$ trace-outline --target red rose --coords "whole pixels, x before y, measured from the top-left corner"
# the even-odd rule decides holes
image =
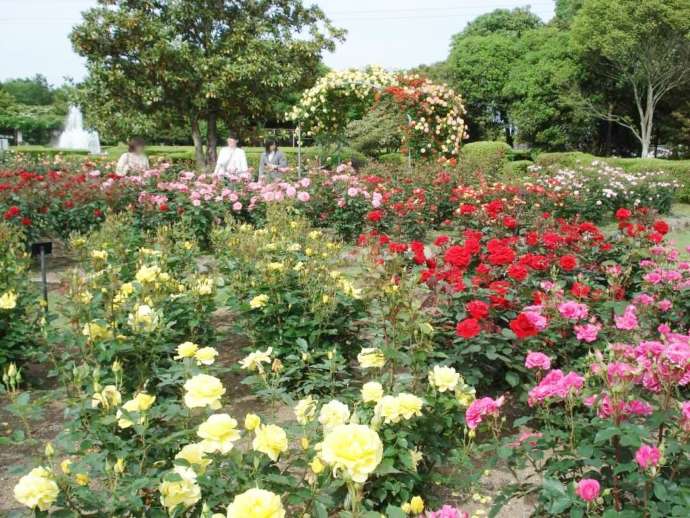
[[[481,332],[481,328],[478,320],[471,318],[466,319],[457,323],[456,330],[456,335],[465,339],[469,339],[477,336]]]
[[[466,249],[460,246],[455,245],[448,248],[444,255],[444,261],[452,265],[460,268],[464,268],[468,266],[471,260],[471,256]]]
[[[617,220],[622,221],[627,219],[632,215],[631,211],[625,208],[620,208],[615,212],[615,216]]]
[[[373,210],[368,213],[367,216],[368,221],[373,222],[379,222],[382,218],[383,215],[381,210]]]
[[[463,215],[467,215],[471,214],[476,211],[476,206],[469,204],[462,204],[460,207],[460,213]]]
[[[585,284],[578,282],[576,282],[571,286],[570,291],[572,295],[578,298],[584,298],[588,297],[591,290],[591,287]]]
[[[472,300],[466,304],[465,308],[467,312],[471,315],[471,317],[477,320],[481,320],[486,317],[489,313],[489,306],[484,302],[480,300]]]
[[[96,218],[99,218],[103,216],[103,214],[101,210],[97,208],[95,209],[94,209],[93,213]]]
[[[20,210],[19,207],[15,206],[11,206],[4,214],[4,218],[5,220],[9,220],[20,214]]]
[[[521,282],[525,280],[528,276],[528,272],[527,268],[521,265],[517,264],[513,264],[508,268],[507,273],[510,278],[516,281]]]
[[[434,244],[439,247],[443,246],[449,242],[449,237],[445,235],[440,235],[435,239]]]
[[[515,319],[510,322],[510,328],[515,334],[519,339],[523,339],[538,335],[538,330],[524,313],[520,313]]]
[[[29,226],[32,224],[32,220],[30,218],[26,217],[24,217],[23,219],[22,217],[21,224],[24,226]]]
[[[654,230],[660,234],[665,235],[667,234],[669,230],[669,226],[665,221],[661,220],[658,220],[654,222],[653,226]]]
[[[161,212],[165,212],[169,210],[169,206],[167,204],[163,203],[159,205],[159,209]]]
[[[577,260],[574,256],[570,255],[565,255],[560,258],[559,263],[561,268],[566,271],[570,271],[574,269],[577,265]]]
[[[516,228],[517,224],[517,220],[513,217],[509,216],[505,216],[503,219],[503,224],[506,228],[511,229],[512,229]]]

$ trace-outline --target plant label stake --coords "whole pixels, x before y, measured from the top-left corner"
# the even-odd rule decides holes
[[[45,306],[45,312],[48,313],[48,297],[47,276],[45,259],[47,255],[52,255],[52,242],[40,242],[31,244],[31,253],[32,257],[40,256],[41,279],[43,295]]]

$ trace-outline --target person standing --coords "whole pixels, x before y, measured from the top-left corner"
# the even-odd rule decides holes
[[[234,174],[246,172],[249,168],[244,150],[239,147],[239,139],[236,134],[232,133],[227,137],[227,147],[223,147],[220,151],[215,169],[214,174]]]
[[[268,140],[265,145],[265,150],[261,155],[259,167],[259,179],[266,177],[269,183],[281,178],[281,169],[286,168],[288,164],[287,159],[283,152],[279,150],[275,140]]]
[[[132,138],[128,144],[128,151],[120,156],[116,168],[116,174],[119,176],[126,176],[131,173],[140,173],[149,169],[149,163],[148,158],[145,153],[145,142],[140,138]]]

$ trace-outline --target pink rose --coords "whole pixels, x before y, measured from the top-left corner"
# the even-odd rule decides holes
[[[642,445],[637,451],[635,455],[635,459],[638,464],[642,469],[646,469],[655,466],[659,463],[661,455],[660,450],[653,446],[646,445]]]
[[[489,397],[482,398],[472,402],[466,411],[466,416],[465,416],[467,425],[470,429],[474,429],[482,422],[484,417],[489,415],[498,416],[500,407],[501,407],[504,401],[503,396],[495,400]]]
[[[600,492],[600,485],[598,481],[594,479],[582,479],[577,485],[576,489],[576,493],[583,501],[590,502],[594,500],[599,496]]]
[[[551,367],[551,362],[550,358],[546,355],[542,353],[529,351],[526,357],[525,363],[525,367],[529,369],[533,369],[537,368],[545,370],[549,370]]]
[[[599,332],[601,328],[601,325],[591,324],[585,324],[581,325],[575,325],[574,330],[576,334],[576,338],[581,341],[589,343],[596,341]]]

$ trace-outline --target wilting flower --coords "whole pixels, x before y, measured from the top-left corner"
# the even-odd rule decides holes
[[[251,353],[239,362],[241,366],[241,368],[246,370],[263,372],[263,363],[271,363],[272,347],[268,347],[266,351],[258,351]]]
[[[198,374],[187,381],[184,385],[185,392],[184,399],[185,405],[189,408],[198,408],[207,406],[212,409],[216,410],[221,407],[220,399],[226,390],[223,386],[221,381],[216,377],[204,374]]]
[[[298,423],[302,425],[306,425],[309,422],[314,419],[316,412],[316,408],[317,402],[311,395],[306,398],[299,400],[294,409],[294,410]]]
[[[365,483],[368,477],[376,468],[382,460],[383,452],[383,445],[377,433],[367,426],[355,424],[344,424],[335,427],[325,436],[322,447],[321,457],[324,462],[332,467],[334,473],[343,471],[347,478],[359,483]]]
[[[113,385],[107,385],[99,392],[95,392],[92,397],[92,408],[96,408],[100,407],[106,410],[121,404],[121,395],[117,388]]]
[[[255,517],[260,518],[285,518],[285,512],[279,496],[271,492],[256,488],[252,488],[243,493],[236,495],[232,502],[227,509],[227,518],[250,518]]]
[[[153,331],[157,328],[159,320],[159,315],[149,306],[144,304],[136,307],[133,313],[130,313],[128,317],[128,325],[136,332],[149,333]]]
[[[385,357],[383,353],[380,349],[376,348],[363,348],[357,357],[359,363],[361,368],[382,368],[385,364]]]

